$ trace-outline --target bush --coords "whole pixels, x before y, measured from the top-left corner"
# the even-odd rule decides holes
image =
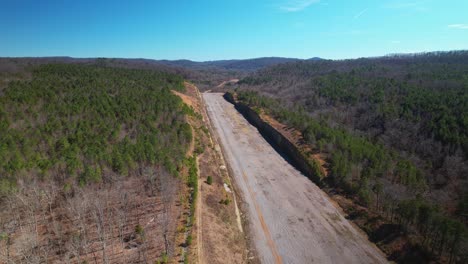
[[[5,240],[7,240],[9,237],[7,233],[0,233],[0,241]]]
[[[12,193],[16,190],[15,185],[16,187],[16,183],[14,181],[6,179],[0,179],[0,197],[2,196],[6,196]]]
[[[163,264],[168,263],[169,260],[167,254],[165,253],[163,253],[159,260],[157,260],[156,259],[155,264]]]
[[[142,226],[138,224],[138,225],[135,226],[135,233],[139,235],[143,235],[144,234],[144,230]]]
[[[220,203],[225,205],[229,205],[231,201],[230,199],[226,197],[226,199],[224,199],[220,200]]]

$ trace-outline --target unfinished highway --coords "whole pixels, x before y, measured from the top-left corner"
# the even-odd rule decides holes
[[[233,178],[244,204],[244,208],[248,218],[250,234],[258,257],[262,263],[387,263],[386,258],[366,237],[346,220],[327,195],[280,156],[250,123],[228,102],[218,93],[204,93],[203,95],[210,118],[225,152],[226,158],[233,172]]]

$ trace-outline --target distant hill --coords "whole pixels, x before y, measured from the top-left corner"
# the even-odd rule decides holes
[[[283,63],[300,61],[300,59],[292,58],[270,57],[263,57],[265,58],[260,58],[237,60],[220,60],[214,61],[196,62],[188,60],[180,60],[172,61],[164,60],[158,62],[168,65],[181,67],[191,69],[219,69],[223,70],[246,71],[253,71],[267,67]]]
[[[243,77],[250,73],[273,66],[288,63],[312,61],[319,61],[323,59],[316,57],[304,60],[293,58],[272,57],[232,60],[223,60],[199,62],[188,60],[158,60],[138,58],[82,58],[62,57],[58,56],[56,57],[27,57],[13,58],[15,57],[0,58],[0,73],[25,73],[27,67],[53,63],[79,64],[88,65],[95,65],[131,69],[144,69],[162,71],[169,73],[181,75],[186,79],[196,84],[202,90],[208,90],[218,85],[225,80],[238,79]]]
[[[306,60],[294,58],[272,57],[267,57],[247,59],[220,60],[199,62],[188,60],[158,60],[138,58],[133,59],[129,58],[83,58],[61,57],[22,57],[20,58],[0,58],[3,66],[5,65],[5,61],[11,61],[29,64],[60,63],[77,63],[90,64],[98,62],[105,63],[111,66],[123,66],[129,68],[154,68],[160,70],[164,70],[179,71],[179,73],[184,70],[223,71],[233,71],[250,72],[279,64],[292,62],[305,61],[312,61],[323,60],[317,56]]]

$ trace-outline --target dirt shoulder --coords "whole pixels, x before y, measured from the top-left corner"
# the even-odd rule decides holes
[[[189,252],[190,262],[205,263],[246,263],[248,250],[245,235],[240,224],[239,212],[234,194],[231,189],[229,175],[223,160],[221,149],[212,136],[211,125],[204,106],[203,100],[197,88],[193,84],[185,83],[186,90],[184,93],[174,92],[176,95],[180,96],[185,103],[193,109],[195,116],[190,118],[189,122],[193,128],[194,136],[194,153],[198,155],[197,161],[199,173],[198,194],[195,224],[192,229],[191,236],[193,237]],[[208,185],[207,180],[210,175],[212,183]]]

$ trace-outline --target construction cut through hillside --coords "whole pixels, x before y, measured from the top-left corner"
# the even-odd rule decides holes
[[[363,232],[354,227],[343,215],[338,208],[322,190],[287,162],[235,108],[232,104],[226,101],[221,93],[204,93],[203,97],[211,120],[224,151],[226,160],[231,170],[235,186],[240,195],[244,212],[247,216],[251,239],[259,261],[265,263],[387,263],[386,257],[376,246],[369,241]]]

